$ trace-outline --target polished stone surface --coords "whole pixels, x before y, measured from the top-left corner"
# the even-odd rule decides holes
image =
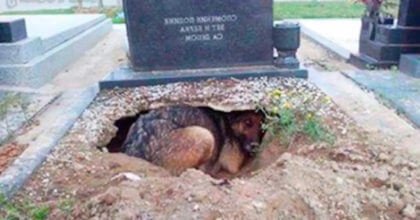
[[[134,72],[131,68],[125,67],[116,70],[103,80],[99,82],[100,89],[127,88],[131,87],[148,86],[172,83],[181,82],[192,82],[201,81],[209,79],[228,79],[232,78],[241,79],[252,77],[285,77],[308,78],[308,71],[301,69],[280,69],[273,66],[249,66],[247,67],[223,68],[208,69],[188,70],[164,71]]]
[[[272,0],[185,0],[174,1],[170,0],[155,1],[151,0],[134,1],[130,0],[124,0],[131,59],[134,69],[143,71],[158,70],[189,69],[226,67],[252,65],[261,65],[272,64],[272,28],[273,24],[272,13]]]
[[[18,19],[0,19],[0,43],[13,43],[24,39],[27,38],[26,24],[24,19],[20,18]]]
[[[420,1],[418,0],[401,0],[400,3],[398,22],[399,26],[415,26],[420,27]]]

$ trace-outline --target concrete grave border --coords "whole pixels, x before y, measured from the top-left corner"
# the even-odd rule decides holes
[[[112,22],[103,16],[99,17],[82,25],[46,39],[35,38],[31,38],[12,44],[4,44],[0,45],[0,57],[5,58],[0,65],[0,85],[23,86],[37,88],[42,86],[52,78],[62,69],[79,58],[86,50],[90,48],[112,30]]]
[[[50,105],[61,106],[56,108],[49,108],[39,116],[48,115],[54,117],[55,121],[52,125],[45,127],[40,135],[34,140],[30,142],[28,147],[8,168],[0,177],[0,193],[10,198],[19,190],[36,170],[40,167],[47,157],[53,150],[59,142],[67,133],[76,121],[97,95],[99,90],[97,86],[93,86],[86,89],[70,91],[64,93],[54,102]]]

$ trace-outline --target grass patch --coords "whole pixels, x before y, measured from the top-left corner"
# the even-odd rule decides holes
[[[51,9],[45,10],[23,11],[17,11],[0,13],[0,15],[53,15],[74,14],[84,14],[79,12],[78,12],[76,8],[69,8],[67,9]],[[99,13],[104,14],[109,18],[111,19],[114,24],[121,24],[125,23],[124,19],[120,17],[117,16],[120,11],[121,13],[122,9],[120,8],[114,7],[110,7],[112,8],[98,9],[92,8],[90,12],[88,8],[86,13]]]
[[[348,1],[343,1],[321,2],[313,0],[309,2],[274,2],[274,20],[286,19],[309,18],[360,18],[365,10],[365,6],[359,3],[355,3]]]
[[[21,202],[19,203],[15,203],[8,201],[4,195],[0,195],[0,219],[11,220],[29,219],[38,220],[46,220],[48,217],[50,213],[50,208],[44,205],[36,205],[28,201]]]
[[[75,12],[73,8],[69,8],[67,9],[49,9],[43,10],[25,11],[18,11],[6,12],[0,14],[2,15],[50,15],[69,14],[74,14]]]
[[[112,18],[113,25],[114,24],[124,24],[125,23],[125,19],[123,18],[116,17]]]
[[[332,1],[322,2],[315,0],[307,2],[298,2],[294,1],[286,2],[275,2],[273,8],[274,18],[275,20],[286,19],[311,18],[360,18],[365,10],[365,6],[360,3],[355,3],[351,1]],[[43,14],[47,15],[66,14],[74,14],[79,12],[74,8],[70,8],[66,9],[54,9],[46,10],[24,11],[19,11],[0,13],[3,15],[39,15]],[[118,13],[122,11],[121,8],[112,7],[112,8],[101,9],[101,10],[93,8],[89,9],[93,12],[102,13],[112,19],[113,24],[121,24],[125,22],[123,18],[117,16]],[[394,10],[395,6],[388,10]]]

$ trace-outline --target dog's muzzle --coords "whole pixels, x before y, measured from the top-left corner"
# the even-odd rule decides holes
[[[253,153],[257,153],[258,149],[258,148],[260,144],[256,142],[253,142],[245,146],[245,150],[250,153],[253,154]]]

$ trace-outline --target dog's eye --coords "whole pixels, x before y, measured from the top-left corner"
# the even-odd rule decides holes
[[[248,127],[252,127],[253,126],[253,122],[252,121],[248,119],[248,120],[245,121],[245,125]]]

